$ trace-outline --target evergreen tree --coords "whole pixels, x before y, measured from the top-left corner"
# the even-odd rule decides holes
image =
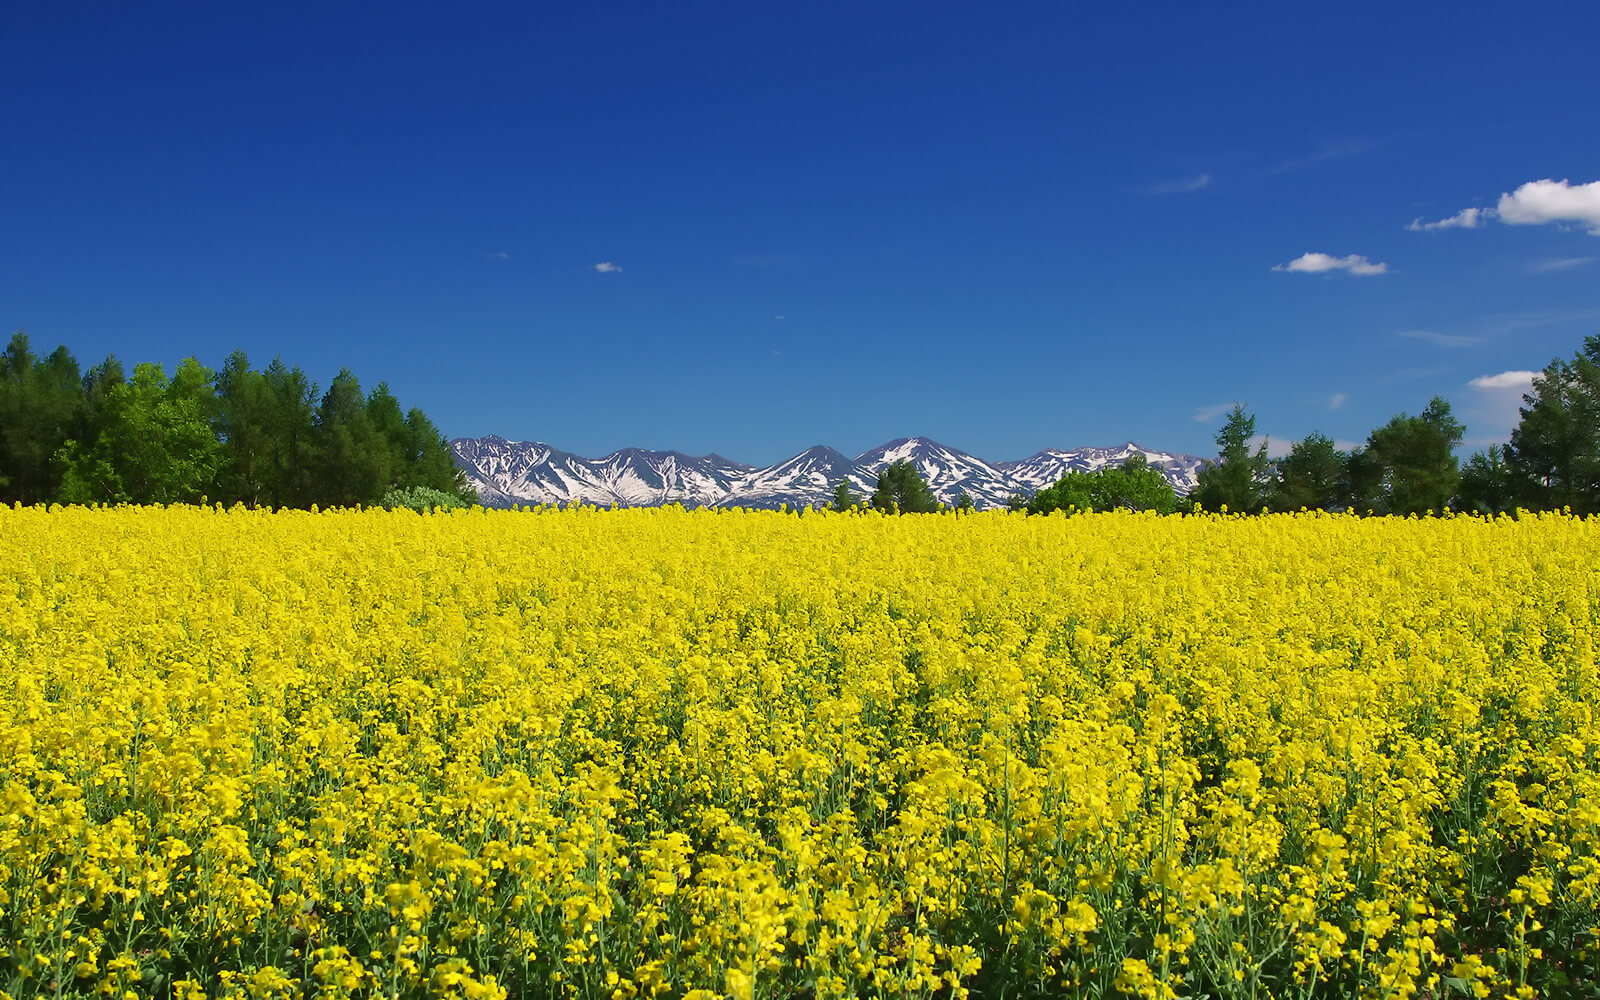
[[[1535,379],[1504,455],[1523,500],[1532,509],[1558,509],[1564,506],[1583,514],[1600,512],[1600,333],[1587,338],[1571,360],[1554,359]]]
[[[848,477],[843,477],[835,486],[831,507],[835,511],[842,512],[850,510],[859,504],[860,498],[852,491]]]
[[[385,485],[404,487],[414,485],[409,452],[409,439],[405,415],[386,382],[381,382],[367,395],[366,408],[368,422],[384,446],[389,482]]]
[[[1488,515],[1508,512],[1515,509],[1519,490],[1516,474],[1504,459],[1505,452],[1497,445],[1491,445],[1487,452],[1476,452],[1462,467],[1458,487],[1457,509]]]
[[[274,459],[278,444],[274,419],[275,401],[265,376],[251,369],[245,352],[236,350],[226,360],[216,376],[217,402],[216,429],[222,444],[222,455],[216,499],[226,503],[241,502],[254,507],[270,500],[277,475]]]
[[[975,510],[975,502],[965,489],[959,491],[954,504],[954,509],[960,512],[971,512]]]
[[[1367,450],[1382,471],[1384,512],[1395,514],[1443,513],[1457,493],[1459,465],[1453,453],[1464,433],[1464,427],[1453,417],[1449,403],[1436,395],[1420,415],[1414,417],[1401,413],[1369,435]]]
[[[84,390],[78,364],[63,345],[43,359],[33,354],[27,335],[19,330],[0,357],[0,500],[33,503],[49,501],[57,495],[60,479],[57,452],[80,424],[85,408]]]
[[[317,413],[316,434],[319,475],[316,485],[317,502],[333,506],[373,505],[380,502],[390,483],[391,463],[389,443],[372,423],[357,378],[345,367],[335,378],[323,398]]]
[[[267,395],[266,417],[271,448],[268,464],[266,502],[279,507],[305,507],[311,504],[328,502],[319,491],[320,467],[317,444],[316,407],[317,387],[298,366],[291,368],[276,358],[262,373]]]
[[[478,498],[467,482],[465,472],[456,464],[454,454],[445,438],[419,408],[412,408],[405,416],[405,472],[400,485],[422,487],[457,495],[467,504],[476,503]]]
[[[1347,509],[1358,514],[1383,514],[1388,512],[1384,469],[1369,449],[1364,446],[1353,450],[1346,459],[1346,472],[1342,483],[1343,501]]]
[[[1272,505],[1279,511],[1294,511],[1304,509],[1336,510],[1344,504],[1348,460],[1325,435],[1314,433],[1293,446],[1288,455],[1277,463],[1277,474]]]
[[[1252,454],[1249,441],[1255,436],[1255,418],[1247,412],[1243,404],[1235,404],[1215,439],[1219,447],[1219,460],[1215,463],[1208,463],[1199,471],[1196,487],[1190,498],[1207,511],[1257,512],[1270,500],[1272,488],[1271,463],[1267,456],[1265,442]]]
[[[939,505],[935,496],[913,464],[908,460],[901,460],[891,464],[880,473],[870,505],[881,512],[920,513],[937,511]]]

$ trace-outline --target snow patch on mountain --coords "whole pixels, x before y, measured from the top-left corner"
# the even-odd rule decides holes
[[[1047,449],[1020,461],[993,463],[922,437],[896,439],[851,458],[820,444],[774,465],[756,468],[714,454],[698,457],[676,452],[627,448],[592,461],[541,442],[515,442],[494,435],[450,441],[458,463],[486,506],[584,503],[593,505],[654,506],[676,503],[691,506],[794,508],[831,503],[836,484],[844,478],[863,500],[874,490],[879,472],[896,461],[911,461],[939,499],[952,505],[964,491],[979,509],[1002,507],[1016,494],[1029,494],[1060,479],[1067,471],[1093,471],[1140,455],[1163,472],[1181,494],[1193,489],[1202,458],[1147,449],[1130,442],[1111,448]]]

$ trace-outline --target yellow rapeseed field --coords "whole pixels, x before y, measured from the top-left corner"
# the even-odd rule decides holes
[[[803,514],[629,510],[271,512],[177,508],[0,509],[0,982],[9,997],[940,997],[1401,997],[1596,996],[1600,824],[1595,637],[1600,620],[1600,520],[1363,519],[1317,514],[1254,517]]]

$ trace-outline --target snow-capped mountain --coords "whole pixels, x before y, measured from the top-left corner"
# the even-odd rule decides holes
[[[1181,494],[1192,488],[1202,460],[1193,456],[1154,451],[1129,443],[1116,448],[1048,449],[1021,461],[992,463],[922,437],[897,439],[850,459],[832,448],[818,445],[777,464],[756,469],[714,454],[696,458],[674,451],[624,449],[592,461],[538,442],[513,442],[497,436],[451,441],[457,462],[486,506],[583,502],[596,505],[652,506],[673,503],[695,506],[799,507],[829,503],[839,480],[848,477],[855,494],[870,497],[880,471],[895,461],[910,460],[940,499],[952,504],[964,490],[980,509],[1004,506],[1010,497],[1052,484],[1068,471],[1091,471],[1141,454],[1162,471]]]
[[[889,465],[899,461],[910,461],[940,500],[953,504],[964,490],[979,508],[1003,507],[1011,496],[1019,492],[1032,492],[1025,485],[998,467],[966,453],[939,444],[926,438],[917,437],[896,440],[863,453],[854,460],[864,479],[875,487],[878,473]]]
[[[775,465],[752,471],[736,484],[728,496],[716,502],[723,506],[743,506],[776,509],[784,504],[792,508],[830,503],[839,479],[848,477],[856,494],[865,498],[876,485],[875,472],[869,481],[853,461],[832,448],[818,445]]]
[[[486,506],[579,502],[597,505],[654,506],[675,503],[702,505],[714,503],[731,492],[733,484],[752,471],[751,467],[714,455],[695,457],[673,451],[621,450],[593,461],[535,442],[512,442],[496,436],[474,439],[460,439],[450,442],[458,463]]]
[[[1092,472],[1105,466],[1119,466],[1135,455],[1142,455],[1149,463],[1162,471],[1179,494],[1188,494],[1196,484],[1199,470],[1206,460],[1195,456],[1150,450],[1129,442],[1117,447],[1087,447],[1071,450],[1045,449],[1021,461],[996,463],[997,468],[1005,471],[1031,491],[1052,485],[1069,471]]]

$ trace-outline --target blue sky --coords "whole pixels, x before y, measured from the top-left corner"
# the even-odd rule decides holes
[[[238,5],[6,4],[0,38],[0,323],[80,358],[219,362],[236,346],[261,365],[280,355],[325,385],[341,365],[423,407],[447,435],[539,439],[588,456],[635,444],[768,463],[820,442],[851,452],[917,433],[998,461],[1046,447],[1123,442],[1207,454],[1227,403],[1245,401],[1276,443],[1318,430],[1346,442],[1442,393],[1468,425],[1469,446],[1506,436],[1525,377],[1600,329],[1600,89],[1600,3],[1566,4],[1427,5],[703,4]]]

